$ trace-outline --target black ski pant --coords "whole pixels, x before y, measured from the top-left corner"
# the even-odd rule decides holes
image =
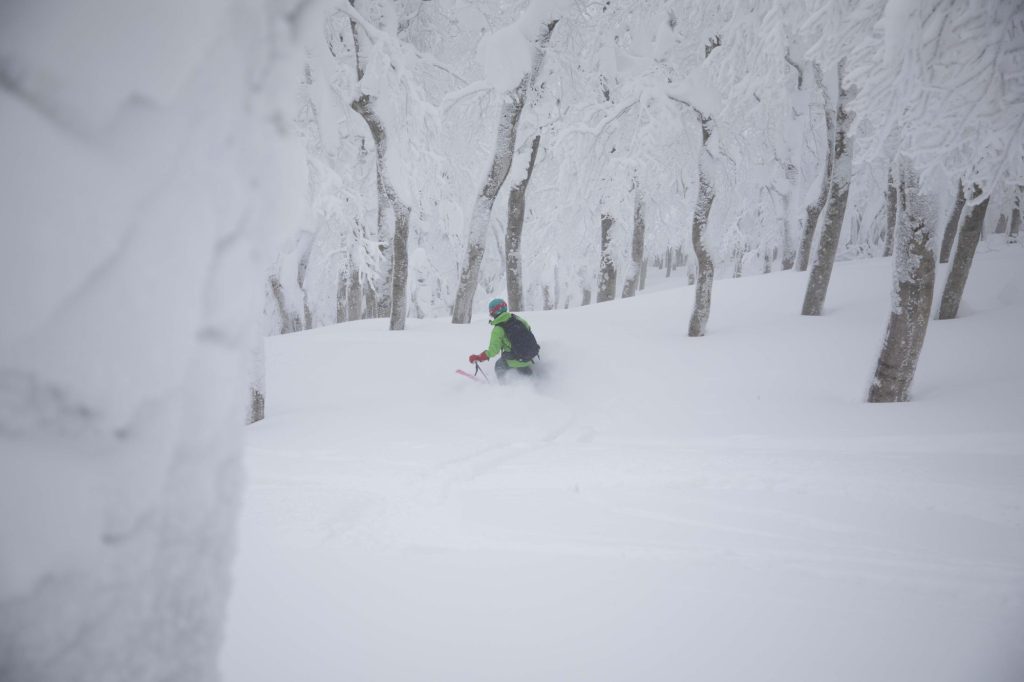
[[[528,366],[520,367],[509,367],[508,360],[512,358],[509,352],[504,352],[495,364],[495,373],[499,382],[503,382],[507,372],[512,371],[524,376],[529,376],[533,374],[532,367]]]

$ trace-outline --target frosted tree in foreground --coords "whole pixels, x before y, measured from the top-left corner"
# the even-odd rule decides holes
[[[541,19],[539,27],[533,25],[536,17],[529,10],[521,26],[517,25],[503,29],[508,32],[536,31],[528,67],[505,97],[500,113],[494,155],[487,177],[478,195],[469,220],[467,250],[459,277],[459,282],[453,309],[452,322],[458,324],[470,323],[472,316],[472,307],[479,277],[494,200],[507,176],[513,160],[518,126],[528,92],[534,85],[543,63],[545,48],[557,23],[557,19]],[[514,36],[514,40],[522,40],[524,36]]]
[[[19,323],[0,335],[0,679],[12,682],[128,680],[135,682],[212,682],[216,677],[241,486],[242,423],[246,405],[246,352],[254,335],[269,228],[294,224],[304,199],[304,160],[283,127],[301,69],[280,59],[294,51],[294,34],[305,15],[291,2],[236,2],[202,5],[136,1],[129,12],[115,3],[93,3],[87,12],[76,3],[6,2],[0,28],[0,167],[0,224],[12,227],[0,252],[0,309]]]

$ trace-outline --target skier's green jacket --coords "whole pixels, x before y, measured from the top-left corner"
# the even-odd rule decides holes
[[[485,352],[489,359],[498,359],[502,353],[511,350],[511,343],[505,331],[501,325],[511,319],[512,314],[507,311],[488,321],[492,326],[489,346]],[[531,362],[526,362],[514,359],[510,357],[506,361],[510,368],[516,368],[530,366]],[[516,317],[530,330],[529,324],[521,317]]]

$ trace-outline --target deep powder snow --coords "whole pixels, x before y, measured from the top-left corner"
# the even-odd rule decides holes
[[[1019,681],[1024,667],[1024,436],[1020,410],[1024,371],[1024,251],[979,253],[958,320],[931,323],[910,404],[869,406],[864,399],[888,315],[891,260],[861,261],[837,265],[824,317],[798,315],[806,275],[793,272],[717,282],[707,337],[685,337],[691,290],[661,279],[638,298],[569,310],[524,313],[541,341],[543,376],[530,383],[500,387],[476,384],[453,373],[488,341],[483,311],[466,327],[439,320],[410,320],[407,332],[386,332],[386,320],[363,321],[270,339],[267,354],[267,420],[249,428],[248,485],[223,666],[228,682],[374,680],[831,680]]]

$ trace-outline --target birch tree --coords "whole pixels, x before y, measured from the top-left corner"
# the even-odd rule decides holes
[[[940,250],[939,262],[944,263],[948,262],[959,223],[966,199],[964,193],[963,181],[959,180],[954,204],[944,230]]]
[[[530,147],[529,157],[524,177],[510,189],[508,203],[508,213],[505,244],[506,268],[506,283],[509,309],[515,311],[524,310],[523,302],[522,257],[521,248],[522,234],[526,208],[526,194],[536,161],[541,139],[540,133],[534,135]]]
[[[895,134],[899,193],[899,214],[894,248],[892,309],[868,398],[872,402],[907,401],[926,333],[933,292],[938,229],[933,188],[941,188],[950,175],[981,189],[965,203],[973,231],[983,222],[982,206],[992,188],[1024,175],[1024,142],[1021,138],[1024,113],[1024,8],[1005,4],[936,0],[922,4],[858,6],[854,11],[868,28],[852,31],[851,62],[858,65],[851,77],[861,85],[862,129],[874,132],[876,149]],[[965,233],[963,258],[971,251]],[[871,29],[880,24],[885,31]],[[966,268],[959,277],[966,280]]]
[[[399,198],[391,177],[392,173],[388,165],[388,133],[377,109],[377,97],[363,90],[362,85],[366,75],[366,58],[361,43],[361,32],[370,40],[370,36],[378,34],[374,27],[354,11],[355,0],[350,0],[349,20],[359,91],[358,96],[350,102],[350,107],[362,117],[370,131],[374,143],[376,159],[376,179],[378,198],[378,234],[385,240],[387,233],[391,233],[391,248],[387,263],[387,278],[390,282],[390,294],[381,301],[382,308],[388,309],[390,330],[403,330],[405,325],[408,271],[408,243],[410,207]],[[388,229],[389,216],[394,224]]]
[[[549,168],[556,176],[544,182],[555,210],[547,216],[553,259],[586,260],[583,264],[560,269],[575,279],[563,288],[577,301],[598,282],[600,301],[614,298],[610,272],[614,268],[616,285],[622,284],[623,295],[632,295],[640,288],[644,270],[643,254],[650,240],[660,250],[670,243],[674,249],[683,239],[676,226],[683,215],[689,214],[686,180],[695,168],[692,115],[669,99],[666,69],[685,74],[688,56],[674,54],[680,46],[675,34],[680,25],[665,2],[641,8],[610,4],[605,11],[594,11],[565,26],[565,48],[550,51],[554,71],[549,99],[573,103],[561,110],[552,126]],[[594,228],[605,225],[603,240]],[[580,226],[590,226],[589,233],[584,235]],[[643,187],[640,198],[634,191]]]
[[[795,269],[799,271],[807,271],[813,244],[813,239],[819,218],[828,200],[836,154],[836,112],[828,88],[825,83],[823,70],[820,64],[814,62],[812,66],[816,86],[822,101],[822,116],[825,126],[824,165],[818,195],[806,208],[806,214],[801,224],[800,243],[798,249]]]
[[[533,87],[542,66],[546,47],[557,23],[557,18],[542,24],[533,43],[529,67],[522,75],[515,87],[507,93],[500,113],[493,158],[483,186],[478,194],[469,221],[466,256],[459,276],[458,287],[453,307],[452,322],[458,324],[468,324],[472,318],[472,307],[479,277],[494,200],[510,169],[514,152],[519,121],[529,89]]]
[[[892,307],[882,348],[868,395],[868,402],[900,402],[908,400],[910,388],[924,341],[930,315],[935,279],[935,257],[933,241],[935,230],[933,200],[921,191],[919,174],[905,155],[899,158],[900,196],[899,218],[895,234]]]
[[[986,197],[981,203],[969,206],[956,242],[956,249],[944,287],[937,319],[942,320],[956,318],[977,246],[981,236],[989,201]],[[982,194],[980,188],[975,187],[975,196]]]
[[[846,73],[845,59],[839,61],[838,71],[839,93],[837,104],[833,166],[829,181],[828,197],[825,210],[825,218],[807,285],[802,311],[803,315],[815,316],[821,314],[837,252],[845,215],[852,174],[852,155],[850,135],[854,115],[850,108],[850,102],[856,92],[856,87],[850,84]]]
[[[712,287],[714,278],[714,264],[707,241],[708,218],[715,198],[715,189],[708,170],[709,154],[707,147],[711,134],[711,118],[700,115],[702,138],[703,142],[699,165],[699,186],[697,202],[694,211],[691,230],[691,238],[697,262],[694,302],[687,333],[691,337],[704,336],[710,312]]]
[[[894,242],[894,238],[898,215],[898,186],[896,178],[892,168],[890,168],[886,189],[886,223],[885,242],[883,256],[888,257],[892,256]]]
[[[691,238],[697,262],[697,269],[693,307],[688,328],[688,336],[693,337],[704,336],[710,312],[712,287],[714,278],[714,262],[710,252],[707,236],[709,215],[715,198],[715,189],[711,174],[710,166],[712,162],[709,146],[713,129],[713,120],[711,114],[692,105],[689,101],[671,95],[669,97],[694,108],[701,127],[702,143],[698,166],[698,196],[694,210],[691,231]],[[715,36],[705,45],[705,61],[721,43],[720,36]]]
[[[623,287],[622,298],[633,297],[643,286],[642,279],[642,273],[644,261],[644,247],[646,228],[643,192],[638,183],[634,183],[634,201],[633,230],[630,257],[630,269]]]
[[[1024,200],[1024,186],[1018,186],[1013,202],[1013,206],[1011,212],[1010,225],[1007,242],[1011,244],[1017,243],[1021,224],[1021,205]]]
[[[612,246],[612,230],[615,224],[615,218],[606,212],[601,216],[600,225],[601,244],[599,278],[596,301],[599,303],[615,299],[616,283],[616,269],[611,250]]]

